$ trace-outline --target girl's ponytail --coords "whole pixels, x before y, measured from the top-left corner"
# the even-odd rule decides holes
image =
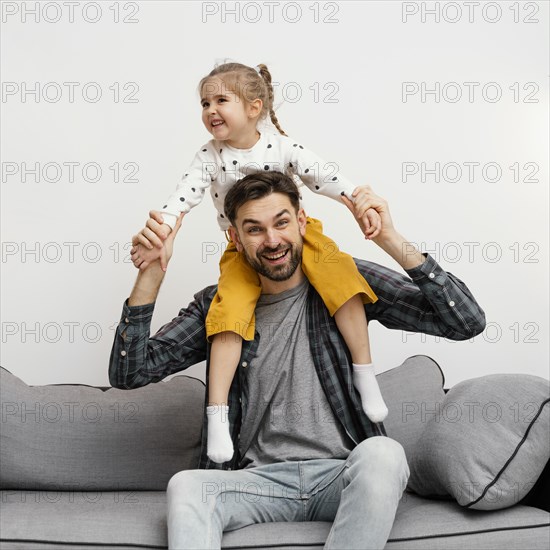
[[[272,122],[277,129],[282,135],[287,136],[287,135],[282,129],[276,116],[273,108],[274,96],[273,88],[272,83],[272,78],[270,72],[265,64],[259,64],[258,66],[259,74],[266,84],[268,91],[269,113],[270,118]]]

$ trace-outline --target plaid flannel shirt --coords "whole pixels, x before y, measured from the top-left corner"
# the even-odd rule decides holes
[[[406,271],[409,277],[372,262],[354,259],[359,270],[371,286],[378,297],[378,301],[364,305],[368,321],[376,320],[388,328],[440,336],[453,340],[467,340],[482,332],[485,327],[485,315],[466,285],[454,275],[443,270],[430,255],[424,253],[425,261],[420,266]],[[205,405],[208,396],[210,344],[206,340],[205,318],[218,286],[212,285],[194,294],[194,301],[180,311],[177,317],[162,327],[154,336],[150,336],[150,326],[155,304],[130,307],[124,302],[121,319],[116,331],[110,358],[109,379],[112,386],[121,389],[132,389],[156,382],[206,359]],[[360,397],[353,384],[350,353],[332,317],[315,289],[310,285],[307,300],[307,325],[311,352],[320,382],[333,412],[351,439],[357,444],[373,435],[387,435],[382,424],[372,423],[363,411]],[[247,406],[241,391],[244,381],[244,371],[256,355],[260,336],[257,330],[253,341],[244,341],[241,358],[228,396],[230,432],[236,452],[230,461],[218,465],[207,458],[207,427],[206,406],[204,410],[200,458],[197,469],[236,469],[241,459],[238,443],[240,436],[242,418]]]

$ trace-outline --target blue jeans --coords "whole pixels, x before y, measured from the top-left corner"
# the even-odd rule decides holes
[[[388,437],[378,436],[366,439],[353,449],[347,459],[320,459],[277,463],[243,470],[188,470],[179,472],[170,479],[167,490],[168,512],[168,538],[170,550],[220,549],[223,532],[239,529],[252,524],[266,522],[327,521],[333,524],[325,544],[324,549],[383,549],[391,531],[396,511],[410,473],[403,448],[399,443]]]

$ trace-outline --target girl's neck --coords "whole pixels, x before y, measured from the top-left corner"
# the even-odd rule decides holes
[[[260,132],[255,129],[253,133],[244,135],[239,138],[235,140],[227,140],[227,145],[237,149],[251,149],[259,140],[261,136]]]

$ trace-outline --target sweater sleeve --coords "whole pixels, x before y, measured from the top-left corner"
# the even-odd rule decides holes
[[[197,152],[188,170],[185,172],[175,190],[169,197],[162,207],[161,212],[165,221],[173,230],[180,212],[187,213],[201,202],[204,196],[206,190],[211,184],[213,175],[216,169],[214,153],[210,143],[207,143]]]
[[[284,141],[285,153],[289,160],[288,165],[290,170],[299,177],[308,188],[314,192],[331,198],[341,203],[341,196],[345,194],[350,200],[353,200],[351,195],[356,186],[340,174],[337,162],[327,162],[297,142],[287,138]]]
[[[207,358],[207,346],[205,322],[206,314],[217,287],[212,285],[195,294],[194,299],[187,307],[180,310],[178,316],[158,330],[154,335],[149,334],[155,303],[139,306],[128,306],[128,299],[124,302],[120,322],[116,329],[109,364],[109,379],[112,386],[121,389],[131,389],[157,382],[170,375],[185,369]]]
[[[364,304],[368,320],[377,320],[387,328],[445,337],[451,340],[468,340],[484,331],[486,324],[485,314],[466,284],[453,274],[444,270],[429,254],[424,253],[425,261],[419,266],[406,271],[408,277],[383,266],[370,262],[353,258],[361,274],[368,280],[379,299],[374,304]]]

